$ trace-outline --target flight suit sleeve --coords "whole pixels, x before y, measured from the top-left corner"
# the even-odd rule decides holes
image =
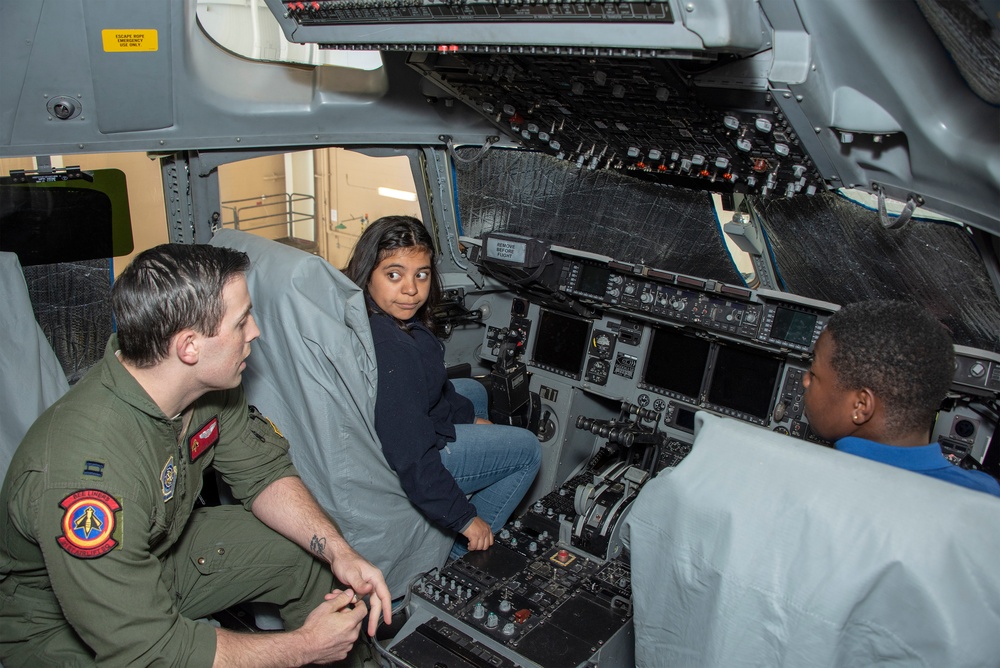
[[[120,494],[114,487],[105,484],[100,488],[95,487],[26,489],[10,496],[23,506],[17,511],[32,522],[31,533],[37,536],[52,588],[66,619],[80,637],[94,652],[97,665],[118,666],[134,665],[211,666],[216,650],[216,636],[213,627],[184,618],[168,588],[160,561],[149,551],[151,509],[145,499]]]
[[[231,489],[235,498],[239,499],[246,509],[250,510],[257,495],[273,482],[281,478],[298,475],[288,453],[289,445],[277,426],[252,406],[248,406],[243,390],[239,387],[219,394],[217,411],[220,416],[220,442],[216,448],[213,465]]]

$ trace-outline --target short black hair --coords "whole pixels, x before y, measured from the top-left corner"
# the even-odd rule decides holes
[[[207,336],[216,336],[226,311],[222,293],[227,283],[239,274],[245,274],[250,264],[247,254],[229,248],[201,245],[166,243],[144,251],[134,258],[114,283],[111,296],[113,312],[117,323],[118,341],[123,359],[140,368],[149,368],[166,358],[171,337],[188,327]]]
[[[922,429],[930,425],[948,390],[954,374],[954,354],[952,338],[946,328],[923,307],[901,301],[887,300],[873,300],[846,305],[831,317],[826,328],[834,343],[831,361],[842,389],[870,388],[885,404],[886,428],[891,431]]]
[[[433,238],[420,220],[410,216],[393,215],[379,218],[366,228],[356,244],[344,274],[369,295],[368,287],[375,268],[388,256],[397,251],[416,247],[425,249],[430,253],[431,275],[428,298],[416,315],[430,330],[435,332],[434,311],[441,298],[442,290],[437,272],[434,268],[436,253]],[[368,311],[379,311],[369,300]]]

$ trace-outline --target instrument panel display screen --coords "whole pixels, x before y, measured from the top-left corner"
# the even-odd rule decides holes
[[[774,339],[801,346],[809,347],[812,343],[812,338],[818,317],[817,315],[778,306],[775,310],[773,324],[771,328],[770,336]]]
[[[730,346],[719,346],[707,398],[709,403],[765,420],[769,417],[774,390],[782,364],[779,360],[763,354]]]
[[[605,295],[611,273],[610,269],[585,264],[581,264],[579,279],[577,286],[577,290],[584,293],[601,297]]]
[[[700,391],[711,344],[705,340],[693,337],[668,329],[656,329],[653,334],[646,365],[642,379],[643,383],[696,400]]]
[[[589,343],[590,322],[551,311],[541,309],[532,358],[534,364],[578,379]]]

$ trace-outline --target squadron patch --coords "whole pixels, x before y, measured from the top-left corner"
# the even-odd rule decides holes
[[[161,486],[164,502],[168,501],[173,498],[176,476],[176,469],[173,456],[171,455],[161,471]]]
[[[62,533],[57,539],[58,544],[72,556],[83,559],[89,559],[102,556],[116,547],[118,543],[113,537],[117,520],[116,515],[121,509],[121,505],[111,495],[99,490],[88,489],[75,492],[65,497],[59,504],[64,511],[61,523]]]
[[[219,423],[217,415],[200,427],[194,435],[189,440],[189,448],[190,460],[193,462],[218,442],[220,436],[219,431]]]

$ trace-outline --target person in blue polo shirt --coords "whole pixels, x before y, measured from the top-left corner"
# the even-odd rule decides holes
[[[945,458],[938,443],[929,441],[935,415],[950,386],[954,370],[954,355],[951,337],[945,328],[926,310],[906,302],[878,300],[847,305],[831,317],[814,348],[814,360],[804,379],[805,412],[813,432],[834,444],[837,450],[922,474],[1000,497],[1000,483],[987,473],[960,468]]]

